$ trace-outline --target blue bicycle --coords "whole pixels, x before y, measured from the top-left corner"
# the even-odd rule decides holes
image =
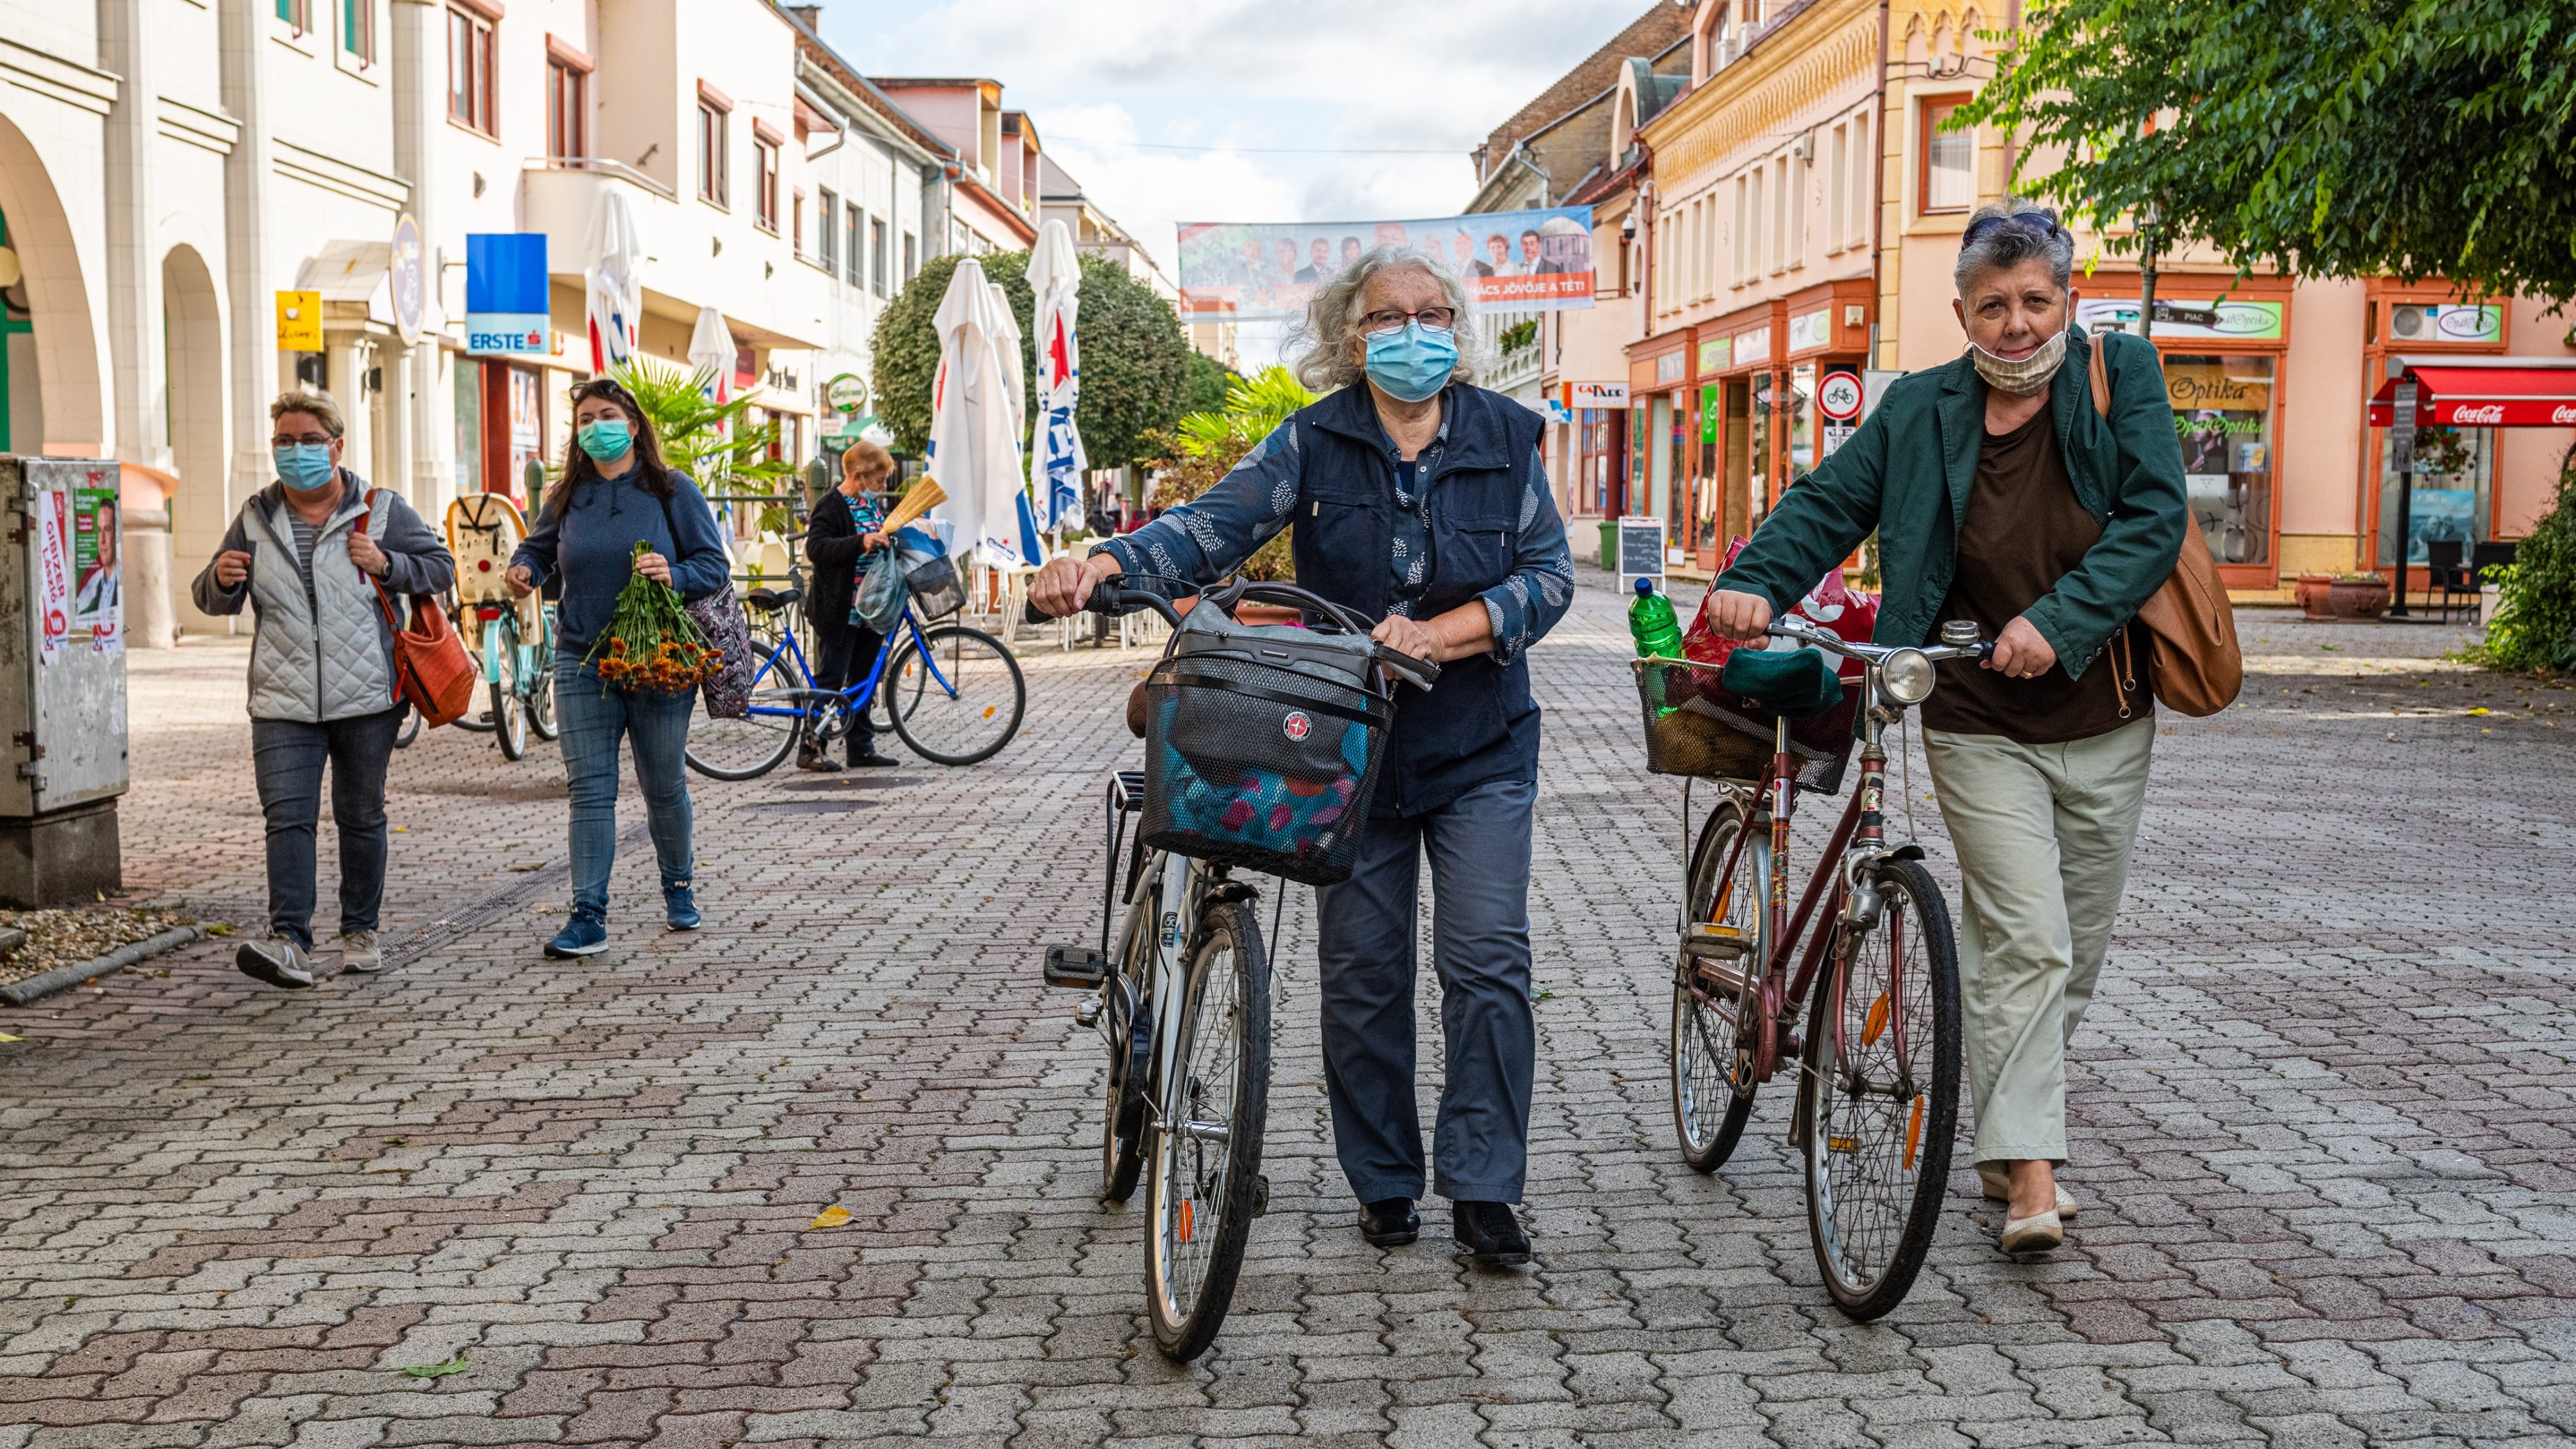
[[[689,768],[726,782],[754,779],[778,767],[808,732],[826,750],[848,733],[853,719],[872,709],[908,748],[932,762],[954,766],[977,764],[998,752],[1016,734],[1024,714],[1027,690],[1017,660],[1002,641],[982,631],[953,623],[922,624],[907,598],[899,623],[879,648],[866,677],[840,691],[818,689],[799,643],[803,572],[791,566],[788,589],[752,588],[745,596],[761,661],[754,675],[748,713],[739,719],[716,719],[699,710],[692,717],[685,756]]]

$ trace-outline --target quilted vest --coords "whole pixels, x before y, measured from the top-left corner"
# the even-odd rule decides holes
[[[371,536],[382,536],[383,499],[352,472],[342,471],[349,497],[316,534],[309,595],[299,570],[286,504],[274,488],[261,491],[245,508],[245,534],[253,557],[251,601],[257,617],[249,674],[249,712],[253,718],[316,723],[377,713],[395,704],[391,641],[373,583],[350,561],[346,541],[363,499],[374,498],[368,526]]]

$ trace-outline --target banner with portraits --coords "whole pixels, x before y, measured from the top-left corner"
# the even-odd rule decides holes
[[[1593,305],[1594,271],[1591,207],[1566,207],[1402,221],[1314,223],[1190,223],[1179,227],[1181,310],[1189,321],[1263,320],[1300,316],[1316,291],[1373,246],[1397,245],[1438,256],[1481,307],[1513,311],[1587,309]]]

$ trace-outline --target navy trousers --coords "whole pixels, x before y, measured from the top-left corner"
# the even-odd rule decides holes
[[[1446,1069],[1432,1145],[1436,1191],[1454,1201],[1519,1202],[1524,1187],[1535,1052],[1528,914],[1534,783],[1513,781],[1486,785],[1424,815],[1371,820],[1350,880],[1318,891],[1321,1034],[1337,1156],[1358,1201],[1424,1197],[1425,1161],[1415,1088],[1418,869],[1426,851],[1431,864],[1434,963],[1441,986]]]

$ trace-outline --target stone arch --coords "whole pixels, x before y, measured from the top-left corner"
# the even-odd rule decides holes
[[[71,223],[45,163],[31,140],[4,115],[0,115],[0,211],[25,275],[16,290],[30,307],[43,433],[41,438],[11,437],[12,451],[103,457],[109,432],[100,355],[99,322]]]
[[[227,353],[221,288],[199,248],[182,242],[166,251],[161,266],[168,419],[174,487],[167,501],[173,585],[211,557],[230,519],[227,460],[230,456]],[[181,597],[171,618],[191,631],[225,632],[230,622],[200,615]]]

